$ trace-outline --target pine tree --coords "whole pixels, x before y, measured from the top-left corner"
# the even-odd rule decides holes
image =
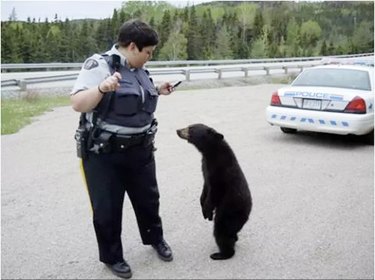
[[[17,21],[17,16],[15,8],[13,6],[11,14],[9,16],[9,21]]]
[[[257,10],[254,21],[254,26],[253,30],[254,38],[257,39],[262,35],[262,32],[264,23],[262,13],[259,8]]]
[[[231,48],[231,45],[229,33],[225,24],[219,30],[218,32],[216,41],[214,45],[213,56],[214,59],[220,59],[218,60],[225,59],[233,59],[233,52]]]
[[[190,10],[189,27],[188,35],[187,38],[188,42],[187,47],[188,60],[196,60],[200,59],[202,54],[201,49],[201,39],[197,29],[198,25],[198,21],[194,6],[192,6]]]
[[[160,48],[162,48],[168,39],[170,35],[171,31],[171,25],[172,27],[171,20],[170,10],[165,10],[163,14],[162,20],[159,29],[158,27],[159,38],[160,40],[159,44]]]
[[[215,42],[216,37],[215,26],[212,18],[210,9],[206,10],[208,11],[204,11],[202,19],[199,30],[200,36],[202,38],[201,43],[201,47],[203,50],[203,55],[202,59],[206,58],[207,59],[211,59],[213,51],[212,43]]]
[[[328,55],[328,51],[327,47],[326,42],[324,39],[323,41],[320,52],[322,56],[324,56]]]

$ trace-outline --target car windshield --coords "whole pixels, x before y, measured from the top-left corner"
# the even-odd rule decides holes
[[[346,88],[353,89],[370,91],[371,89],[370,81],[369,76],[367,71],[364,71],[352,69],[344,69],[321,68],[317,69],[310,69],[306,70],[300,74],[292,84],[292,86],[308,86],[331,87]]]

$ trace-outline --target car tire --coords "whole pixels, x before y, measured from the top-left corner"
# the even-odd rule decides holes
[[[297,132],[297,130],[295,129],[283,127],[280,127],[281,131],[288,134],[293,134]]]
[[[362,136],[363,142],[364,142],[368,145],[374,145],[374,130],[372,130],[372,131],[367,134],[366,134]]]

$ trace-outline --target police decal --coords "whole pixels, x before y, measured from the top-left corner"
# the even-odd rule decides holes
[[[93,69],[94,68],[98,67],[98,65],[99,65],[97,61],[93,59],[89,59],[85,62],[84,67],[84,69],[89,70]]]

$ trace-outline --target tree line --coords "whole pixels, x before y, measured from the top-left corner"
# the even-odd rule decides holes
[[[25,21],[18,21],[14,10],[8,20],[1,22],[1,63],[82,62],[94,53],[102,53],[109,49],[116,40],[119,27],[125,21],[136,17],[147,22],[158,31],[160,41],[152,60],[198,60],[288,57],[334,55],[374,52],[374,1],[353,2],[343,1],[295,2],[273,1],[217,1],[179,8],[162,1],[125,1],[120,9],[114,9],[112,17],[100,20],[88,19],[77,20],[59,19],[58,14],[51,22],[47,17],[44,21],[29,18]]]

